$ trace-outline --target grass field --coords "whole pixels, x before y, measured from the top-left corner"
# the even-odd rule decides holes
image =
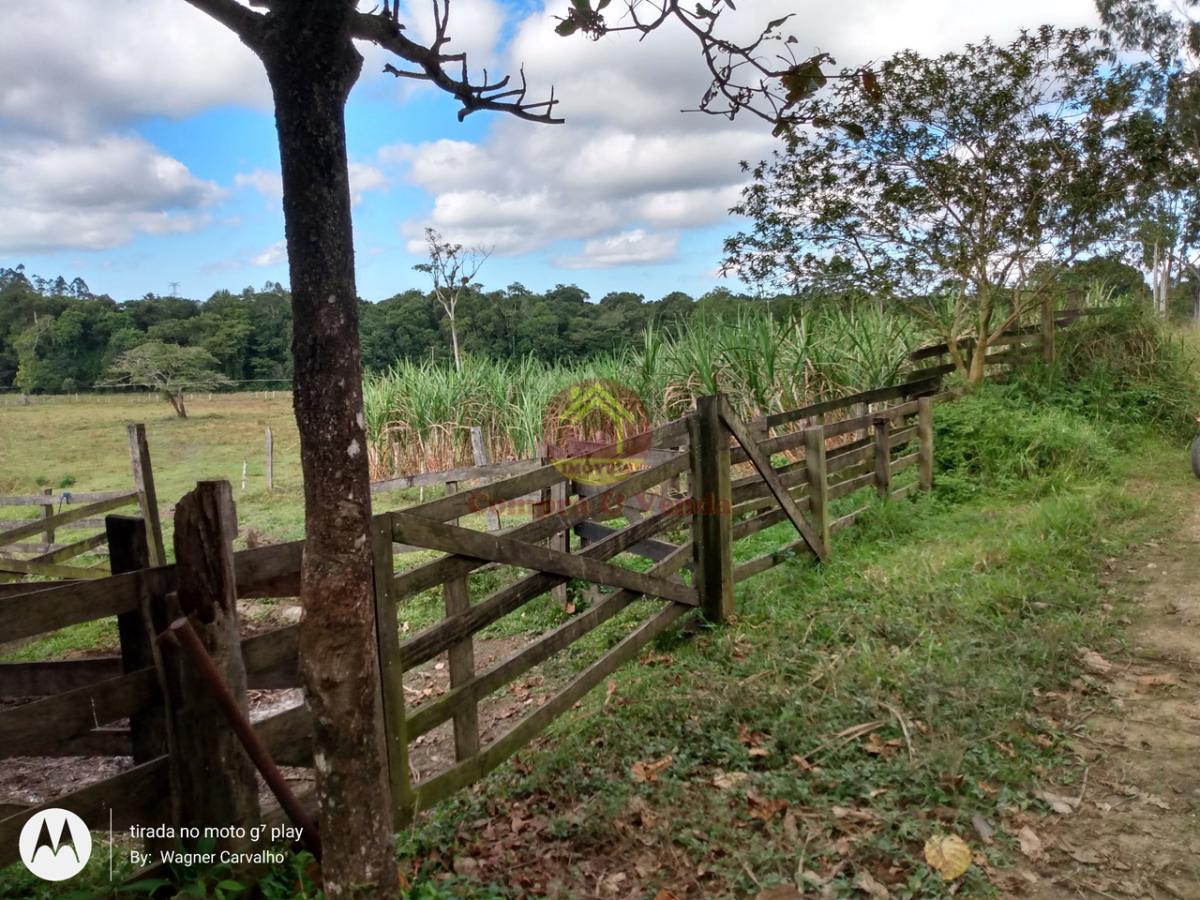
[[[78,402],[66,397],[38,398],[32,405],[0,407],[0,495],[35,493],[41,486],[82,491],[116,490],[132,486],[126,423],[144,422],[150,447],[159,504],[166,510],[201,479],[224,478],[233,485],[240,523],[281,539],[299,538],[303,532],[302,487],[297,435],[289,394],[279,392],[273,400],[237,393],[189,398],[189,419],[178,419],[168,403],[121,396],[86,398]],[[265,490],[264,432],[269,425],[274,433],[274,490]],[[7,518],[29,517],[29,508],[5,508],[1,510]],[[240,491],[243,460],[248,464],[247,490]],[[169,517],[163,518],[169,546]]]

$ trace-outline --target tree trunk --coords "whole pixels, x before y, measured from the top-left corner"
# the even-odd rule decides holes
[[[183,392],[180,390],[168,394],[168,397],[178,417],[186,419],[187,415]]]
[[[972,385],[978,385],[984,382],[986,372],[985,361],[989,346],[990,331],[981,318],[980,326],[977,331],[970,355],[967,376],[968,383]]]
[[[452,347],[456,372],[460,374],[462,370],[461,363],[459,345],[457,336],[455,316],[452,313],[449,318],[452,342]]]
[[[392,896],[398,892],[373,606],[369,478],[364,419],[344,113],[345,102],[363,64],[347,30],[353,0],[273,3],[261,52],[273,90],[282,169],[284,214],[293,304],[294,406],[299,432],[305,495],[306,540],[302,569],[301,671],[313,720],[315,765],[323,852],[323,880],[327,897]]]

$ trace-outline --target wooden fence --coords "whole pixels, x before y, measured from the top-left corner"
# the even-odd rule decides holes
[[[734,585],[791,559],[827,559],[833,534],[853,523],[862,509],[833,517],[833,502],[863,489],[891,499],[932,487],[934,469],[933,420],[938,404],[953,398],[940,387],[946,370],[934,349],[916,354],[923,367],[901,383],[742,422],[722,396],[700,398],[692,414],[652,429],[629,456],[604,447],[562,462],[521,468],[487,484],[372,518],[373,579],[390,777],[398,826],[497,767],[680,618],[698,612],[718,624],[733,613]],[[230,731],[195,679],[157,649],[153,639],[172,616],[208,606],[209,616],[192,616],[222,654],[218,662],[245,704],[245,690],[299,687],[297,624],[240,637],[234,599],[298,595],[302,541],[232,552],[232,500],[226,482],[206,482],[182,500],[187,529],[176,518],[176,566],[155,565],[152,533],[141,519],[111,515],[105,524],[113,575],[59,586],[27,585],[25,593],[0,595],[0,647],[96,619],[116,617],[121,644],[119,657],[0,665],[0,697],[35,698],[0,710],[0,757],[78,755],[131,757],[127,769],[0,821],[0,866],[15,859],[18,832],[31,813],[50,805],[71,809],[95,828],[160,822],[208,824],[218,808],[277,822],[283,813],[233,796],[254,789],[252,779],[207,776],[212,760],[229,753]],[[594,602],[507,655],[478,666],[481,632],[574,580],[602,588]],[[624,635],[511,720],[481,717],[502,690],[624,612]],[[311,766],[311,722],[303,705],[274,711],[253,726],[279,764]],[[411,636],[402,629],[399,617],[419,593],[439,591],[446,614]],[[453,762],[413,767],[413,747],[442,725],[453,730]],[[498,532],[461,527],[459,519],[516,502],[528,503],[529,514]],[[991,363],[1009,366],[1047,341],[1041,329],[1017,332]],[[404,678],[443,659],[450,683],[442,694],[416,690]],[[764,553],[735,563],[737,544],[780,523],[787,527]],[[430,561],[397,571],[396,546],[414,546],[443,554]],[[497,571],[520,573],[497,586]]]
[[[128,428],[133,484],[128,491],[81,492],[44,488],[41,494],[20,496],[0,496],[0,507],[32,507],[40,512],[34,519],[0,518],[0,582],[12,582],[27,576],[39,576],[55,580],[83,580],[103,578],[110,574],[107,566],[64,565],[69,561],[86,554],[107,555],[107,544],[103,515],[117,509],[136,505],[151,529],[151,561],[160,566],[164,560],[161,528],[149,449],[143,424],[130,424]],[[7,591],[29,590],[28,586],[12,585]],[[81,537],[79,532],[92,532]]]

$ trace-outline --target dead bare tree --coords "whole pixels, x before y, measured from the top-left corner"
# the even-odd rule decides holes
[[[445,241],[435,229],[427,226],[425,233],[429,262],[418,264],[413,269],[431,275],[434,294],[447,316],[449,323],[453,356],[456,371],[461,373],[462,367],[460,349],[457,332],[457,306],[462,293],[473,283],[478,272],[493,250],[477,247],[467,248],[460,244]]]
[[[434,0],[434,35],[427,45],[409,38],[395,2],[365,13],[353,0],[248,0],[254,9],[236,0],[185,0],[233,31],[262,60],[272,89],[281,160],[285,229],[293,303],[294,406],[299,432],[305,491],[306,543],[302,571],[301,669],[314,727],[314,755],[322,835],[324,889],[331,899],[359,893],[382,897],[398,893],[381,711],[380,675],[375,642],[369,527],[371,511],[364,422],[344,107],[363,64],[354,42],[369,41],[393,54],[400,64],[385,66],[394,76],[427,81],[460,101],[459,119],[485,109],[534,122],[558,124],[556,96],[532,100],[525,76],[473,79],[464,52],[448,52],[450,0]],[[742,47],[717,35],[717,23],[729,0],[687,12],[681,4],[628,0],[623,21],[609,26],[602,15],[609,0],[575,0],[557,29],[563,36],[579,30],[593,37],[625,29],[646,33],[675,20],[696,35],[714,80],[699,108],[733,117],[745,109],[786,127],[796,116],[797,105],[825,81],[819,70],[826,57],[789,62],[791,43],[778,34],[787,17],[769,24],[758,41]],[[765,53],[777,43],[785,51],[768,62]]]

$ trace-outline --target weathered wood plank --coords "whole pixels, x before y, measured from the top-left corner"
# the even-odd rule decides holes
[[[299,625],[288,625],[245,638],[241,643],[243,661],[246,671],[248,689],[283,689],[301,686],[298,661]]]
[[[576,641],[592,630],[615,616],[641,597],[636,592],[618,591],[524,647],[516,654],[496,664],[490,669],[475,676],[431,703],[416,709],[407,721],[408,737],[412,739],[427,732],[448,719],[464,704],[474,705],[483,697],[515,679]],[[671,555],[649,570],[656,576],[667,577],[689,564],[691,557],[691,545],[685,544],[676,548]]]
[[[9,698],[47,696],[93,685],[98,682],[118,677],[122,674],[121,660],[117,655],[69,660],[0,663],[0,697]]]
[[[130,423],[127,427],[132,474],[137,498],[148,533],[150,561],[152,566],[165,566],[166,558],[150,453],[144,425]]]
[[[693,589],[579,555],[564,553],[516,539],[473,531],[468,529],[414,517],[399,512],[392,514],[393,536],[397,540],[478,560],[484,560],[588,581],[597,584],[635,590],[647,595],[689,604],[697,603]]]
[[[769,456],[760,449],[727,402],[722,398],[719,406],[722,419],[738,441],[799,534],[820,559],[826,559],[829,550],[804,519],[795,505],[787,487],[782,483],[771,465]]]
[[[95,492],[63,492],[59,495],[53,495],[52,489],[48,489],[41,495],[6,496],[0,498],[0,507],[7,506],[36,506],[53,508],[68,495],[71,503],[88,503],[111,499],[130,494],[128,490],[101,491]]]
[[[7,596],[0,596],[0,644],[55,630],[94,619],[117,615],[135,608],[138,602],[141,579],[153,576],[145,571],[110,577],[95,581],[85,581]]]
[[[152,609],[152,597],[143,593],[137,609],[118,615],[117,620],[123,673],[129,674],[149,667],[156,672],[156,684],[161,691],[163,684],[158,676],[160,659],[153,641],[155,626]],[[114,572],[119,573],[148,569],[151,550],[147,526],[142,518],[111,515],[107,519],[107,536]],[[140,711],[129,716],[132,750],[135,763],[145,762],[167,753],[166,719],[164,707],[160,703],[154,708]]]
[[[304,541],[294,541],[285,543],[265,546],[236,552],[233,557],[239,598],[293,597],[300,594],[300,569],[303,553]]]
[[[403,510],[407,514],[443,522],[481,511],[487,507],[535,493],[565,479],[563,460],[511,478],[493,482],[483,488],[466,491]],[[675,445],[686,431],[686,418],[654,428],[645,435],[630,440],[647,442],[650,448]],[[589,459],[604,459],[611,455],[617,445],[611,444],[571,458],[579,465]],[[649,471],[661,468],[655,465]],[[632,481],[637,475],[625,480]]]
[[[425,809],[462,787],[472,783],[493,769],[534,738],[552,722],[582,698],[593,687],[638,653],[644,646],[664,631],[691,608],[672,603],[661,609],[570,682],[566,687],[543,705],[526,716],[505,734],[488,745],[473,759],[460,763],[443,773],[417,785],[414,806],[404,811],[409,820],[417,809]]]
[[[679,545],[656,539],[647,539],[627,548],[626,552],[655,561],[661,561],[679,549]],[[575,525],[575,532],[589,541],[598,541],[618,532],[618,529],[597,522],[585,521]]]
[[[75,557],[96,549],[105,545],[107,541],[107,535],[103,533],[98,533],[81,540],[68,544],[55,547],[35,557],[29,561],[46,564],[55,564]]]
[[[765,422],[769,429],[777,428],[782,425],[864,403],[876,403],[897,398],[908,397],[927,392],[933,392],[940,383],[943,373],[933,370],[919,370],[907,381],[809,405],[805,407],[773,414],[757,418],[753,422]]]
[[[812,551],[801,538],[776,550],[771,551],[737,566],[734,573],[735,582],[740,582],[784,562],[800,557],[812,557]],[[853,522],[853,517],[842,517],[831,523],[830,530],[835,533]]]
[[[414,487],[444,484],[448,482],[461,482],[489,478],[500,478],[528,473],[545,467],[539,459],[531,458],[504,461],[482,465],[457,467],[441,471],[398,476],[380,481],[371,483],[371,493],[375,494]]]
[[[730,431],[728,422],[724,415],[727,405],[721,395],[697,398],[695,411],[690,419],[691,439],[689,480],[692,498],[693,581],[706,619],[715,624],[724,622],[733,616],[732,543],[732,509]]]
[[[373,516],[371,523],[373,599],[375,607],[376,635],[379,657],[386,757],[394,815],[398,824],[401,809],[407,808],[411,800],[408,747],[403,679],[404,667],[399,642],[396,601],[393,591],[394,563],[391,514]]]
[[[155,670],[147,668],[139,671],[17,706],[0,710],[0,734],[5,735],[0,747],[0,757],[36,755],[43,749],[112,721],[128,717],[145,709],[158,701],[160,697]]]
[[[177,802],[181,825],[207,825],[250,826],[260,817],[255,769],[233,730],[229,727],[219,698],[171,632],[163,632],[173,639],[160,641],[169,737],[172,793]],[[175,603],[168,603],[168,619],[187,616],[222,680],[245,715],[247,680],[240,644],[236,603],[236,579],[232,543],[237,533],[237,520],[230,484],[226,481],[201,481],[175,505],[174,542],[176,578]],[[241,846],[245,841],[221,840],[216,843],[221,849]],[[217,770],[223,774],[217,781],[211,775]]]
[[[809,487],[809,506],[817,536],[828,553],[830,546],[830,521],[828,505],[828,479],[825,438],[823,426],[817,426],[805,430],[805,441],[806,453],[805,458]]]
[[[49,528],[59,528],[85,518],[129,505],[137,499],[137,491],[120,494],[114,497],[58,513],[51,517],[34,520],[27,524],[0,532],[0,546],[6,545],[45,531]]]
[[[567,579],[556,575],[536,574],[499,589],[472,606],[469,611],[431,626],[411,638],[400,647],[406,670],[425,662],[467,634],[472,634],[512,612],[533,598],[552,589]],[[578,555],[601,560],[609,559],[631,546],[663,530],[676,520],[675,516],[664,513],[649,517],[600,541],[579,550]]]
[[[532,543],[549,537],[557,532],[569,529],[581,520],[593,518],[601,511],[614,505],[619,508],[627,497],[647,489],[685,471],[688,466],[687,458],[681,456],[640,472],[590,497],[582,498],[562,511],[553,511],[548,515],[505,532],[506,537]],[[470,572],[484,564],[481,560],[472,561],[455,556],[448,556],[397,575],[394,589],[398,600],[417,592]],[[404,510],[404,514],[411,516],[417,508]]]
[[[934,463],[933,426],[933,399],[929,397],[924,397],[919,400],[918,422],[917,426],[918,434],[918,452],[920,453],[919,482],[921,489],[927,491],[932,490],[933,484]]]
[[[0,556],[0,572],[39,576],[60,579],[83,580],[95,580],[107,578],[109,574],[106,570],[90,568],[65,566],[28,560],[23,560]]]

